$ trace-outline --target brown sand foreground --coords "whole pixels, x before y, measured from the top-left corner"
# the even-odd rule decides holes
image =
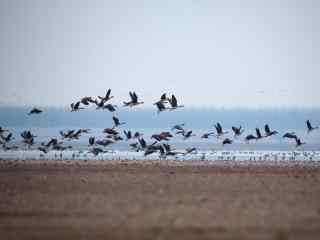
[[[221,162],[217,163],[199,162],[164,162],[148,161],[24,161],[2,161],[0,163],[0,239],[158,239],[316,239],[320,239],[320,167],[318,163],[290,163],[258,164]]]

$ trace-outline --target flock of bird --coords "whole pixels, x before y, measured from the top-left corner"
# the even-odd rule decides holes
[[[129,130],[123,130],[123,136],[120,132],[119,127],[127,123],[121,122],[119,118],[114,115],[112,117],[114,125],[110,128],[103,129],[104,138],[100,139],[96,139],[93,135],[89,137],[88,146],[90,147],[89,152],[95,155],[106,152],[105,147],[120,141],[131,141],[129,145],[131,149],[138,152],[143,151],[145,156],[155,153],[159,153],[160,158],[164,158],[167,156],[174,156],[179,154],[184,155],[190,154],[198,150],[194,147],[188,148],[182,151],[176,151],[168,142],[175,136],[181,135],[184,140],[196,136],[193,131],[185,128],[185,124],[178,124],[172,127],[171,131],[165,131],[151,135],[152,142],[148,143],[140,132],[132,132]],[[70,146],[64,146],[64,140],[78,140],[84,134],[90,134],[90,129],[79,129],[77,130],[69,130],[65,132],[61,131],[59,133],[61,139],[52,138],[47,142],[41,142],[37,149],[45,154],[51,150],[62,151],[73,148]],[[98,109],[107,110],[113,113],[117,110],[117,106],[109,102],[115,97],[111,95],[111,89],[107,89],[105,96],[98,96],[95,100],[91,97],[84,97],[70,105],[70,112],[76,112],[85,109],[86,106],[93,105]],[[233,139],[224,136],[230,132],[224,130],[220,123],[216,123],[213,130],[202,134],[201,139],[207,139],[213,136],[221,141],[222,145],[231,144],[239,137],[246,131],[241,127],[232,126]],[[173,94],[168,98],[165,92],[155,104],[158,113],[168,110],[171,111],[185,106],[179,105],[177,99]],[[264,138],[269,138],[279,133],[275,130],[271,130],[268,124],[264,125],[264,134],[262,134],[259,128],[255,128],[255,134],[249,134],[244,137],[245,142],[248,143],[254,140],[257,141]],[[8,145],[14,138],[12,133],[7,130],[0,127],[0,144],[4,150],[11,150],[18,149],[18,147]],[[123,107],[132,107],[144,104],[144,102],[140,101],[135,91],[129,92],[130,100],[123,103]],[[30,147],[34,145],[36,136],[31,133],[31,131],[27,130],[21,133],[22,143]],[[281,137],[294,140],[297,148],[305,143],[293,132],[287,132]],[[309,133],[319,128],[312,126],[309,120],[306,121],[307,131]],[[27,115],[39,114],[44,111],[34,107]]]

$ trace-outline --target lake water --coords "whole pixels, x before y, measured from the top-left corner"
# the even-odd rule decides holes
[[[178,155],[178,159],[228,159],[279,160],[286,159],[319,160],[320,144],[320,129],[307,134],[305,122],[309,118],[316,126],[320,121],[320,110],[287,110],[230,110],[204,109],[183,110],[158,114],[152,109],[130,109],[118,111],[116,115],[127,124],[117,128],[124,139],[123,130],[139,131],[150,145],[153,141],[149,138],[152,134],[170,130],[173,125],[184,122],[186,129],[192,129],[196,136],[186,140],[180,135],[176,135],[168,142],[178,153],[189,147],[196,147],[198,152],[189,156]],[[132,159],[144,158],[142,152],[132,151],[129,145],[137,140],[121,141],[104,148],[107,152],[96,157],[89,153],[88,138],[94,136],[98,139],[104,139],[103,128],[112,127],[111,113],[104,111],[85,110],[81,112],[71,113],[64,109],[49,109],[39,115],[27,116],[28,108],[2,108],[0,116],[0,126],[13,133],[15,139],[7,146],[18,146],[19,150],[5,151],[0,149],[0,158],[5,159],[11,158],[28,159],[34,159],[41,158],[50,159],[69,158],[88,159],[92,158],[113,159],[123,158]],[[63,153],[52,151],[47,154],[41,154],[37,149],[40,143],[49,141],[51,137],[61,139],[59,131],[80,128],[91,128],[90,134],[82,134],[79,140],[64,141],[64,146],[71,146],[72,149]],[[249,134],[255,134],[255,127],[259,127],[263,133],[263,126],[267,123],[274,129],[280,133],[272,137],[250,142],[245,144],[244,137]],[[208,139],[199,138],[203,133],[214,130],[213,124],[220,121],[224,129],[230,132],[219,139],[212,137]],[[30,148],[22,143],[20,133],[24,130],[29,130],[36,136],[34,145]],[[295,141],[281,138],[284,133],[294,131],[306,144],[298,148],[295,147]],[[241,136],[234,138],[231,127],[241,125],[246,130]],[[222,146],[222,140],[226,137],[233,139],[233,144]],[[158,159],[160,154],[154,154],[147,157],[149,159]]]

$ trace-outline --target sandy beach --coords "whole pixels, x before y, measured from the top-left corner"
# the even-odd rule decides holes
[[[208,239],[280,239],[319,239],[320,233],[320,164],[315,162],[309,163],[294,162],[286,163],[216,162],[172,161],[168,162],[150,161],[2,161],[0,163],[0,239]]]

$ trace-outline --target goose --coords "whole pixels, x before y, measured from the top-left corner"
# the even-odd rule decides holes
[[[151,137],[151,139],[155,139],[155,140],[160,142],[160,141],[164,140],[165,141],[169,141],[170,140],[168,136],[163,134],[153,134]]]
[[[98,96],[98,98],[104,102],[104,103],[108,101],[114,97],[109,95],[111,95],[111,89],[108,89],[106,93],[105,97]]]
[[[242,126],[238,127],[232,126],[232,131],[234,132],[234,136],[240,136],[244,131],[244,129],[242,129]]]
[[[257,137],[251,134],[247,135],[245,138],[245,140],[248,144],[250,141],[251,140],[257,140]]]
[[[103,140],[97,140],[96,143],[98,145],[104,146],[105,147],[113,143],[114,143],[114,141],[107,139]]]
[[[28,114],[29,115],[35,114],[39,114],[43,112],[43,111],[37,108],[33,108]]]
[[[82,133],[88,133],[86,134],[90,133],[91,129],[87,129],[83,128],[78,130]]]
[[[103,131],[103,133],[106,133],[112,135],[116,135],[120,133],[112,128],[105,128]]]
[[[183,128],[185,125],[185,123],[181,123],[183,124],[178,124],[173,126],[171,129],[173,132],[173,130],[184,131],[184,128]]]
[[[223,145],[228,144],[232,144],[233,141],[231,139],[227,138],[225,139],[224,139],[222,143]]]
[[[138,132],[134,132],[136,133],[133,135],[133,138],[137,139],[138,138],[142,137],[143,135],[143,133]]]
[[[201,138],[208,139],[212,134],[214,137],[215,133],[213,132],[207,132],[209,133],[204,133],[201,137]]]
[[[61,135],[62,139],[68,138],[72,138],[73,133],[74,135],[75,130],[68,130],[67,132],[59,131],[60,135]]]
[[[139,105],[144,103],[145,102],[140,102],[138,101],[138,97],[136,93],[134,92],[129,92],[129,93],[131,100],[132,101],[127,102],[123,102],[124,106],[124,107],[129,106],[131,107]]]
[[[301,142],[300,138],[295,138],[296,142],[296,148],[304,144],[307,144],[305,142]]]
[[[261,133],[259,128],[256,128],[256,140],[262,139],[263,137]]]
[[[78,130],[70,136],[70,139],[79,139],[80,135],[81,137],[82,130],[80,129]]]
[[[307,120],[306,122],[308,130],[308,133],[310,133],[310,132],[319,128],[317,125],[317,127],[313,127],[311,124],[310,120]]]
[[[293,132],[289,132],[291,133],[286,133],[281,137],[285,138],[292,139],[297,139],[297,137],[295,133]]]
[[[223,132],[223,130],[221,125],[219,122],[215,125],[214,126],[217,132],[217,134],[216,134],[218,138],[223,135],[229,133],[227,132]]]
[[[134,150],[138,152],[139,151],[139,147],[138,144],[140,143],[136,142],[135,143],[131,143],[129,146]]]
[[[132,138],[132,134],[130,130],[128,131],[125,130],[123,131],[126,137],[126,139],[127,141],[131,139]]]
[[[103,150],[103,149],[95,147],[96,148],[93,148],[88,152],[91,153],[95,156],[100,155],[98,154],[103,153],[108,152]]]
[[[196,152],[197,150],[197,148],[193,147],[189,148],[186,148],[184,153],[182,154],[185,155],[190,154]]]
[[[161,99],[154,103],[155,106],[157,103],[163,103],[164,104],[168,102],[169,100],[169,99],[166,95],[166,93],[163,93],[160,98]]]
[[[179,152],[173,150],[169,144],[162,144],[162,149],[160,150],[161,156],[165,157],[168,156],[176,156],[178,154],[183,154]]]
[[[115,112],[116,110],[117,105],[107,104],[105,105],[104,105],[100,108],[104,109],[102,110],[106,109],[110,112]]]
[[[114,127],[119,127],[117,126],[123,125],[126,123],[124,122],[120,122],[119,118],[118,118],[114,116],[112,118],[114,123]]]
[[[73,112],[78,111],[83,109],[85,108],[80,107],[80,101],[79,101],[75,103],[71,103],[70,108],[71,106],[71,112]]]
[[[267,123],[265,126],[265,137],[267,137],[278,134],[278,132],[276,131],[271,131]]]
[[[91,146],[95,145],[95,137],[90,137],[89,140],[89,146]]]
[[[176,99],[175,95],[172,94],[171,100],[169,97],[169,102],[171,106],[170,110],[176,110],[174,109],[185,107],[182,105],[178,105],[177,99]]]
[[[172,138],[174,136],[169,132],[163,131],[165,132],[161,132],[160,135],[161,135],[168,138]]]
[[[156,106],[158,110],[157,113],[159,114],[161,112],[166,110],[167,109],[164,104],[164,103],[160,101],[158,102],[157,102],[153,105],[157,105]]]
[[[112,135],[112,139],[116,142],[118,141],[122,141],[123,139],[121,136],[117,135]]]
[[[184,133],[183,132],[184,140],[185,140],[193,136],[197,136],[194,134],[192,134],[192,130],[190,130],[188,131]]]
[[[140,145],[141,149],[145,149],[147,147],[147,143],[146,142],[143,138],[139,138],[138,141]]]
[[[105,105],[104,106],[105,102],[102,100],[99,101],[97,100],[96,99],[94,103],[96,104],[96,108],[97,110],[100,109],[104,109]],[[108,109],[108,107],[105,108]]]
[[[156,141],[152,143],[153,144],[148,145],[144,138],[139,138],[138,141],[140,145],[140,148],[138,148],[143,150],[149,147],[153,146],[158,142]]]
[[[46,148],[44,147],[38,147],[38,150],[43,153],[46,154],[50,151]]]
[[[145,149],[144,156],[145,156],[155,153],[159,151],[162,153],[160,154],[164,154],[164,150],[162,146],[160,145],[150,145]]]
[[[96,101],[91,98],[93,97],[83,97],[80,101],[82,104],[87,106],[91,103],[96,103]]]
[[[56,138],[52,138],[51,140],[50,138],[50,142],[49,140],[47,144],[44,143],[40,144],[44,147],[48,148],[54,145],[58,144],[58,140]]]
[[[0,136],[5,143],[7,143],[14,139],[13,136],[13,135],[14,134],[10,133],[6,136],[0,135]]]
[[[31,133],[31,131],[25,131],[27,130],[24,131],[20,134],[23,139],[28,139],[36,137],[36,136]]]

